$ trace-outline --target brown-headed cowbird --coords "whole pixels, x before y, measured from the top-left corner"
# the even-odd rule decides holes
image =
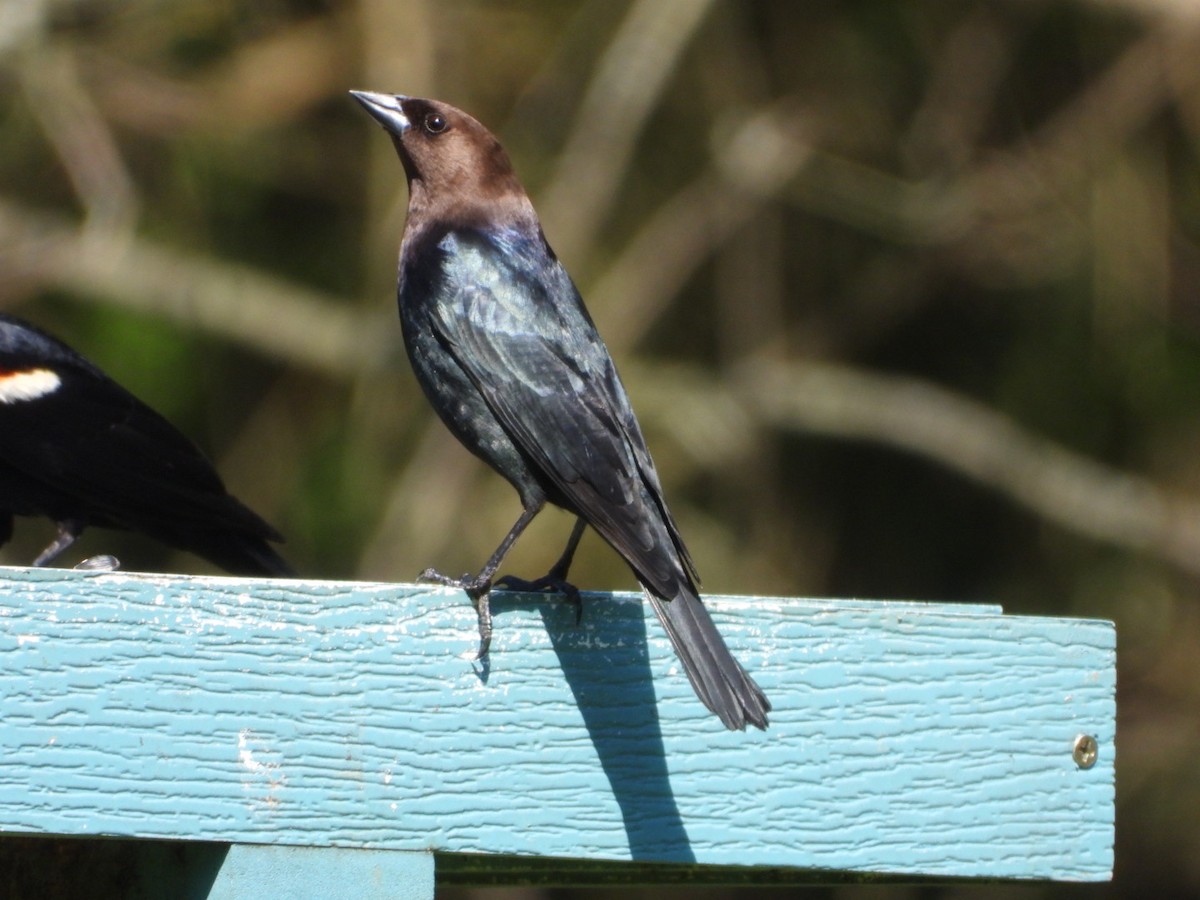
[[[398,304],[404,340],[415,374],[432,405],[456,438],[514,485],[524,508],[522,514],[478,576],[451,579],[428,569],[421,577],[463,587],[477,605],[484,654],[491,629],[487,598],[502,559],[523,530],[548,501],[579,517],[563,556],[547,576],[529,583],[510,577],[496,583],[513,587],[573,589],[566,582],[567,569],[586,522],[628,562],[664,627],[700,700],[730,729],[765,728],[771,704],[731,654],[699,597],[695,569],[665,502],[655,467],[617,371],[572,281],[546,241],[537,216],[499,141],[474,118],[446,103],[378,93],[351,92],[392,138],[408,178],[409,202],[399,261]]]
[[[242,575],[292,575],[292,569],[266,542],[282,540],[274,529],[229,494],[214,469],[198,449],[173,426],[67,345],[13,316],[0,313],[0,546],[12,537],[14,515],[50,517],[58,525],[58,536],[34,561],[35,567],[50,563],[90,525],[143,532],[168,545],[197,554],[229,572]]]

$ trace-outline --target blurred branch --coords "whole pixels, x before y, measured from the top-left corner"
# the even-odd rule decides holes
[[[341,13],[304,20],[240,45],[227,57],[188,80],[171,78],[95,48],[88,50],[85,64],[95,80],[95,93],[109,118],[149,134],[171,137],[191,128],[215,136],[228,136],[250,130],[262,130],[294,122],[315,105],[344,89],[349,79],[350,55],[344,49],[348,39],[348,13]]]
[[[1149,16],[1178,20],[1180,24],[1192,24],[1200,20],[1200,6],[1192,0],[1090,0],[1093,5],[1107,9],[1123,9]]]
[[[1106,157],[1116,151],[1178,92],[1200,81],[1200,66],[1192,64],[1168,82],[1165,66],[1172,60],[1200,59],[1200,32],[1153,33],[1137,41],[1103,76],[1029,138],[969,170],[953,181],[910,181],[814,147],[796,135],[796,124],[777,112],[754,115],[728,141],[714,145],[716,168],[685,187],[650,217],[588,293],[604,324],[605,339],[616,349],[634,344],[672,302],[699,266],[741,226],[772,200],[782,200],[901,245],[921,244],[952,248],[961,263],[974,267],[1001,267],[1027,281],[1068,265],[1087,235],[1061,199]],[[993,60],[979,78],[988,84],[1000,63]],[[987,24],[969,23],[969,33]]]
[[[680,191],[647,221],[589,293],[592,303],[604,318],[606,339],[616,348],[633,344],[671,303],[695,270],[749,218],[771,200],[780,199],[896,243],[952,247],[962,262],[974,266],[1005,266],[1025,277],[1059,269],[1075,255],[1070,250],[1085,239],[1080,227],[1059,198],[1143,125],[1149,116],[1168,102],[1170,94],[1163,70],[1164,41],[1170,44],[1172,58],[1183,58],[1181,48],[1196,42],[1196,36],[1154,34],[1139,40],[1101,79],[1030,138],[968,171],[949,185],[942,181],[914,182],[813,147],[797,136],[795,124],[779,113],[763,112],[749,118],[730,140],[713,147],[717,167]],[[1200,81],[1200,67],[1192,67],[1193,77]]]
[[[1155,556],[1193,574],[1200,574],[1200,502],[1168,493],[1147,479],[1104,466],[1026,430],[1002,414],[964,396],[919,379],[884,375],[818,361],[771,362],[763,360],[744,365],[731,385],[723,385],[696,368],[639,364],[622,365],[642,417],[669,427],[679,445],[704,467],[728,466],[749,451],[754,428],[769,427],[821,435],[841,440],[862,440],[910,452],[996,490],[1040,516],[1078,534]]]
[[[211,98],[209,129],[263,129],[293,123],[307,110],[344,90],[350,76],[351,58],[344,50],[350,14],[345,11],[306,19],[247,43],[205,75],[200,84],[202,94]]]
[[[1153,31],[1133,43],[1105,72],[1027,140],[983,166],[965,184],[977,198],[986,197],[1013,206],[1026,206],[1031,194],[1060,193],[1065,185],[1078,182],[1141,130],[1155,114],[1172,101],[1172,92],[1200,84],[1200,27],[1199,17],[1190,28],[1180,28],[1178,23]],[[1192,60],[1186,71],[1170,71],[1169,64],[1174,60]]]
[[[933,59],[921,104],[913,114],[900,144],[909,169],[922,174],[942,171],[959,172],[970,163],[981,138],[994,116],[997,96],[1015,60],[1011,45],[1010,26],[992,5],[985,4],[969,9],[944,41]]]
[[[343,377],[384,365],[394,347],[393,328],[380,328],[377,317],[355,314],[349,303],[272,278],[258,270],[183,253],[140,238],[84,231],[55,216],[30,211],[0,199],[0,274],[21,286],[52,287],[138,311],[162,315],[233,339],[290,363],[316,368]],[[0,282],[0,293],[12,287]]]
[[[591,305],[602,313],[606,343],[615,348],[627,347],[636,342],[671,303],[696,268],[772,198],[811,160],[811,149],[802,136],[797,119],[779,110],[769,109],[747,116],[730,138],[714,147],[715,168],[678,192],[647,220],[589,293]],[[714,133],[723,135],[730,129],[718,127]]]
[[[552,177],[537,203],[542,219],[554,236],[556,250],[564,259],[576,258],[592,241],[618,195],[618,186],[632,159],[636,141],[689,40],[712,5],[713,0],[636,0],[602,57],[581,104],[575,122]]]
[[[727,466],[748,452],[754,427],[772,427],[846,440],[864,440],[913,453],[987,486],[1068,531],[1158,557],[1190,573],[1200,575],[1200,502],[1171,494],[1144,478],[1104,466],[1024,429],[1004,415],[959,394],[918,379],[883,375],[818,361],[758,362],[745,365],[732,385],[721,385],[696,368],[631,364],[622,367],[635,390],[635,403],[643,416],[670,428],[679,444],[703,466]]]
[[[1200,86],[1200,28],[1157,30],[1135,41],[1110,68],[1031,135],[993,154],[954,180],[911,181],[828,152],[814,152],[811,163],[791,185],[784,199],[804,209],[899,244],[936,245],[952,249],[962,263],[972,267],[1000,268],[1025,280],[1062,269],[1085,239],[1079,217],[1070,198],[1157,113],[1171,103],[1175,95]]]
[[[461,540],[465,508],[478,505],[478,482],[482,467],[474,457],[458,450],[458,442],[440,422],[431,417],[405,466],[397,472],[388,488],[382,514],[362,552],[356,570],[361,577],[413,577],[419,567],[415,561],[435,559],[447,540]],[[397,572],[396,558],[401,547],[401,558],[413,567],[413,572]]]
[[[86,212],[86,228],[114,235],[127,233],[134,227],[137,214],[136,190],[113,134],[80,80],[74,53],[67,45],[40,46],[37,53],[26,53],[17,69],[30,108],[63,165],[75,191]]]
[[[1190,573],[1200,574],[1200,502],[1169,494],[1145,478],[1106,467],[1025,430],[1006,417],[970,399],[918,379],[876,375],[824,362],[749,365],[738,384],[738,391],[766,421],[776,426],[845,439],[866,440],[909,451],[993,488],[1041,516],[1069,530],[1164,559]]]
[[[0,5],[0,58],[19,47],[32,37],[38,36],[44,31],[50,5],[49,0],[8,0]]]

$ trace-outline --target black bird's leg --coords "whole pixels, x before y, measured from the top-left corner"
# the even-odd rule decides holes
[[[526,508],[479,573],[473,577],[468,574],[456,579],[442,574],[429,567],[418,576],[419,581],[431,582],[461,589],[468,594],[477,613],[480,633],[480,647],[477,658],[481,659],[487,655],[492,637],[492,618],[490,610],[489,595],[492,585],[492,578],[512,546],[533,519],[541,510],[544,504],[540,503],[533,507]]]
[[[545,575],[533,580],[527,580],[514,576],[506,575],[496,580],[495,585],[511,591],[529,592],[556,591],[563,594],[575,607],[577,625],[582,617],[582,602],[577,588],[566,579],[575,553],[587,524],[582,518],[577,518],[566,547],[559,559]]]
[[[46,566],[71,545],[78,537],[82,530],[82,524],[74,520],[65,520],[57,523],[58,531],[56,538],[46,547],[32,563],[34,567]]]

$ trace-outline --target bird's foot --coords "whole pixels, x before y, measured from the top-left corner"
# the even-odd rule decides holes
[[[495,581],[494,586],[510,591],[529,593],[561,593],[565,600],[574,606],[576,615],[576,626],[582,621],[583,607],[580,590],[552,569],[547,575],[533,580],[527,580],[511,575],[505,575]]]
[[[427,568],[416,577],[419,582],[433,583],[462,590],[473,599],[489,592],[493,586],[493,582],[485,576],[472,576],[468,572],[459,577],[448,576],[441,573],[432,568]]]
[[[102,554],[85,558],[74,566],[75,570],[110,572],[117,572],[120,568],[120,561],[114,556],[107,554]]]
[[[483,660],[489,652],[493,629],[489,598],[492,582],[489,578],[465,574],[458,578],[444,575],[429,567],[418,575],[418,581],[438,584],[463,590],[469,597],[477,614],[480,644],[476,659]]]

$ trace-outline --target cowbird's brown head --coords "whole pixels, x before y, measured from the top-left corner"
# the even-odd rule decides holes
[[[350,92],[390,135],[404,166],[409,186],[409,228],[417,222],[436,221],[449,223],[537,218],[501,144],[483,125],[465,112],[440,101],[369,92]]]

